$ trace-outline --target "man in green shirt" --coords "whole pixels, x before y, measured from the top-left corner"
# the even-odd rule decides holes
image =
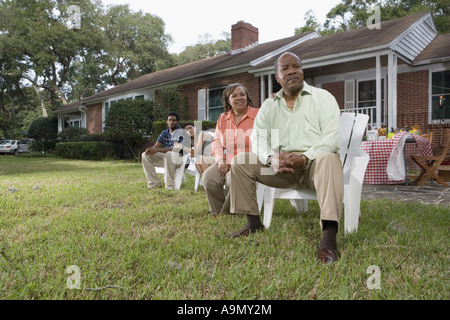
[[[340,110],[335,98],[327,91],[313,87],[304,82],[304,78],[301,60],[294,53],[286,52],[279,57],[274,66],[276,79],[282,88],[274,97],[266,100],[263,104],[255,120],[251,138],[253,152],[240,154],[234,158],[231,168],[230,203],[232,213],[247,215],[247,226],[231,237],[248,236],[251,232],[262,231],[264,228],[259,217],[256,193],[256,181],[272,187],[281,188],[297,188],[304,187],[316,190],[319,205],[321,212],[321,223],[323,234],[317,259],[325,263],[337,261],[337,252],[336,235],[343,208],[343,175],[342,166],[338,152],[340,144]]]

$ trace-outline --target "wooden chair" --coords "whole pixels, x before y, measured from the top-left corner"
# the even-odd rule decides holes
[[[344,178],[344,228],[347,233],[357,230],[360,213],[360,206],[362,186],[366,169],[369,161],[369,157],[367,153],[359,148],[369,119],[368,115],[348,113],[341,113],[341,147],[339,152],[343,166]],[[263,222],[265,227],[269,228],[272,217],[275,199],[290,199],[291,205],[299,212],[308,210],[308,200],[317,200],[316,191],[308,189],[282,189],[274,188],[258,184],[258,188],[264,187],[264,215]]]
[[[422,134],[421,136],[426,139],[429,140],[429,141],[431,145],[432,141],[433,133],[431,132],[427,134]]]
[[[419,186],[425,185],[423,184],[430,179],[434,179],[437,182],[447,187],[448,185],[443,179],[438,176],[438,170],[449,151],[450,147],[450,129],[447,129],[445,132],[443,141],[442,142],[440,150],[441,154],[436,156],[430,156],[412,155],[411,157],[421,168],[421,172],[414,182]]]

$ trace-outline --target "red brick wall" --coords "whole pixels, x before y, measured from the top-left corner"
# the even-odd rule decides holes
[[[187,97],[189,104],[189,110],[190,120],[196,120],[198,117],[198,90],[205,89],[209,89],[226,86],[233,83],[239,83],[246,87],[249,92],[251,98],[253,102],[254,107],[261,107],[260,94],[260,84],[259,77],[255,77],[248,73],[240,73],[242,74],[231,75],[231,76],[208,79],[203,81],[190,84],[184,85],[180,87],[180,91]]]
[[[328,91],[335,97],[340,108],[340,109],[344,109],[345,103],[345,82],[343,81],[341,82],[327,83],[322,85],[322,88]]]
[[[410,128],[414,125],[419,125],[423,128],[428,128],[428,73],[427,69],[422,71],[404,73],[397,74],[397,124],[400,129],[406,127]]]
[[[86,108],[86,125],[89,132],[90,133],[102,133],[102,103],[98,103],[98,104],[91,105]]]

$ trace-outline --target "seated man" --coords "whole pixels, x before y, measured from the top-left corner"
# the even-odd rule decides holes
[[[183,131],[179,125],[179,118],[178,114],[174,112],[170,112],[167,116],[167,122],[168,128],[162,131],[153,147],[147,148],[142,154],[142,164],[144,172],[148,182],[148,187],[149,189],[161,187],[161,182],[157,176],[156,173],[155,167],[164,167],[165,169],[164,177],[165,187],[168,191],[174,189],[175,169],[181,165],[182,161],[179,150],[174,149],[174,143],[181,143],[183,140]]]
[[[260,219],[256,193],[256,182],[277,188],[296,188],[303,187],[315,189],[321,213],[320,221],[323,232],[317,258],[320,262],[329,263],[337,260],[337,248],[336,235],[343,208],[343,191],[344,187],[342,166],[338,152],[340,144],[340,111],[335,98],[327,91],[310,86],[304,80],[302,64],[298,56],[288,52],[281,55],[276,61],[274,68],[276,80],[283,87],[275,96],[265,101],[255,119],[251,140],[253,153],[241,153],[234,158],[231,167],[231,181],[230,190],[231,212],[248,216],[246,227],[232,237],[247,236],[252,232],[263,231],[264,227]]]

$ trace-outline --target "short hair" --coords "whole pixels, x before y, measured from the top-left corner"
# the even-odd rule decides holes
[[[169,112],[166,117],[167,120],[169,116],[175,116],[178,123],[179,121],[179,115],[175,112],[171,111],[173,112]]]
[[[236,83],[228,85],[226,89],[224,89],[222,96],[222,103],[224,107],[224,112],[226,112],[230,110],[232,110],[232,106],[229,103],[229,98],[230,96],[237,87],[241,87],[244,91],[246,95],[247,99],[247,103],[252,107],[253,107],[253,103],[251,99],[250,95],[247,89],[242,85],[238,83]]]
[[[274,67],[274,72],[276,76],[278,73],[278,64],[281,57],[286,54],[289,54],[296,57],[300,63],[300,66],[303,67],[301,59],[295,54],[291,52],[285,52],[278,56],[279,57],[275,60]]]
[[[194,127],[194,123],[191,122],[187,122],[183,124],[183,128],[184,128],[188,125],[190,125]]]

